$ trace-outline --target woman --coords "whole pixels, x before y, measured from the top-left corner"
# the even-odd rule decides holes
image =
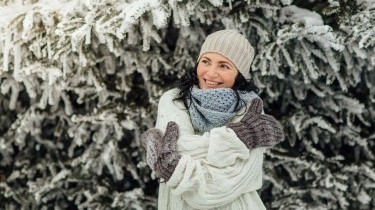
[[[191,76],[183,79],[178,88],[167,91],[160,97],[156,126],[143,134],[141,140],[147,151],[147,163],[161,181],[159,191],[158,210],[201,209],[237,209],[256,210],[265,208],[256,190],[260,189],[262,184],[262,170],[263,154],[266,148],[274,145],[283,140],[281,125],[270,115],[262,114],[263,110],[262,100],[251,90],[257,89],[245,79],[250,79],[249,71],[254,55],[254,50],[246,38],[235,30],[222,30],[209,35],[202,46],[198,59],[198,63],[195,71],[190,72]]]

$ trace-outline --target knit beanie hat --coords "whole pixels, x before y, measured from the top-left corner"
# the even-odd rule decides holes
[[[207,37],[201,48],[200,55],[199,53],[198,62],[202,55],[206,53],[212,52],[220,54],[230,60],[236,67],[239,71],[247,80],[251,77],[249,72],[251,64],[254,58],[254,50],[253,48],[245,36],[241,34],[236,30],[229,29],[227,30],[220,30],[209,35]]]

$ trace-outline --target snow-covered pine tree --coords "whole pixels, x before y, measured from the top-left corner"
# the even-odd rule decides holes
[[[0,209],[156,209],[157,183],[145,163],[145,155],[140,146],[139,137],[144,130],[154,125],[157,102],[162,92],[187,70],[193,67],[201,44],[208,33],[222,28],[235,28],[246,34],[256,49],[256,57],[251,70],[255,82],[261,88],[267,112],[281,120],[286,132],[286,141],[268,152],[266,157],[263,188],[260,192],[263,200],[269,209],[375,209],[374,123],[375,125],[375,40],[374,36],[375,0],[320,0],[248,0],[244,1],[200,0],[171,0],[167,1],[153,0],[122,1],[102,0],[2,0],[0,6]]]

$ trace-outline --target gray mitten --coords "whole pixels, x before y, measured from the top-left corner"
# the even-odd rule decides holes
[[[160,178],[167,182],[173,173],[176,167],[181,156],[177,152],[177,140],[179,135],[178,130],[178,125],[172,121],[168,123],[164,136],[162,136],[161,131],[157,129],[150,129],[144,133],[141,137],[141,141],[143,145],[147,151],[147,162],[150,167],[156,174]]]
[[[257,98],[252,101],[248,111],[239,123],[230,123],[227,127],[231,128],[236,134],[239,139],[250,149],[258,147],[271,147],[282,141],[284,137],[281,124],[273,117],[270,115],[265,114],[261,114],[263,109],[263,103],[261,99]]]
[[[141,135],[141,141],[142,145],[146,150],[147,163],[152,170],[154,171],[157,160],[157,154],[156,142],[161,142],[162,140],[162,134],[160,130],[153,128],[151,128]]]

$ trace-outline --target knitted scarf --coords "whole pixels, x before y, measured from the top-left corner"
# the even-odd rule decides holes
[[[247,104],[254,98],[259,97],[253,92],[239,91],[240,98],[244,101],[240,100],[238,105],[236,109],[237,97],[234,90],[230,88],[202,89],[200,89],[196,86],[193,86],[191,93],[191,103],[189,109],[190,117],[194,128],[201,132],[209,132],[212,128],[224,126],[236,115],[237,111]]]

